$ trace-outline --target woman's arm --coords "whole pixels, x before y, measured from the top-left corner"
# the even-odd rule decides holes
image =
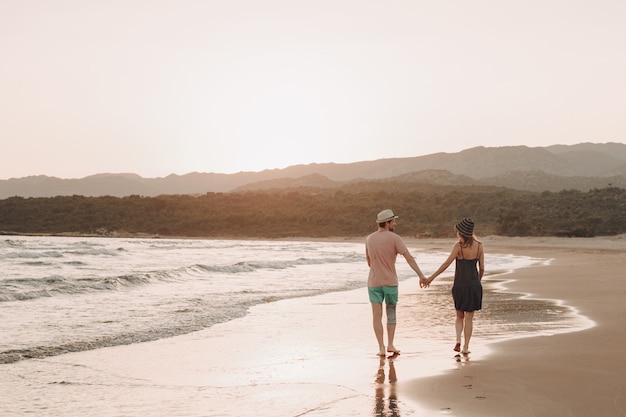
[[[479,268],[479,279],[482,280],[485,268],[484,265],[484,251],[482,243],[479,248],[479,262],[478,260]]]
[[[448,268],[452,262],[454,260],[457,258],[459,249],[461,245],[457,242],[453,247],[453,248],[450,254],[446,260],[441,265],[435,273],[434,273],[428,278],[427,283],[430,284],[434,279]]]

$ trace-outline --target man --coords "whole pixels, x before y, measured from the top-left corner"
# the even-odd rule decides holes
[[[426,280],[415,259],[410,253],[400,236],[394,233],[397,217],[389,208],[378,213],[377,218],[378,230],[367,236],[366,241],[366,258],[370,268],[368,280],[368,291],[373,313],[373,327],[379,346],[379,356],[386,356],[387,351],[395,355],[401,352],[394,347],[394,338],[396,326],[396,306],[398,299],[398,279],[395,267],[396,258],[398,254],[403,255],[409,265],[417,274],[420,278],[420,287]],[[386,306],[387,324],[387,349],[385,349],[383,334],[382,311],[383,300]]]

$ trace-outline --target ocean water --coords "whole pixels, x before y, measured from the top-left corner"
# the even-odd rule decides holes
[[[385,364],[378,365],[362,384],[376,388],[373,395],[356,392],[339,383],[320,390],[312,383],[294,383],[290,378],[305,371],[302,357],[285,355],[285,363],[275,363],[273,358],[242,358],[228,379],[239,383],[203,382],[199,387],[125,377],[122,373],[103,373],[96,368],[69,364],[57,355],[172,338],[178,335],[213,337],[212,326],[246,316],[253,306],[265,305],[270,310],[283,308],[278,301],[325,294],[338,302],[325,308],[341,309],[342,291],[365,289],[368,271],[363,243],[318,241],[84,238],[3,236],[0,242],[0,335],[0,415],[75,416],[234,416],[315,415],[319,416],[342,415],[414,415],[412,406],[396,399],[392,384],[376,383]],[[525,294],[512,293],[504,288],[511,270],[549,263],[547,259],[489,253],[487,247],[484,307],[477,316],[473,340],[485,342],[571,331],[589,325],[589,321],[558,300],[537,299]],[[403,350],[402,358],[422,357],[444,345],[447,352],[453,331],[453,313],[450,292],[454,267],[450,267],[429,289],[408,297],[401,294],[398,315],[404,346],[419,346],[414,352]],[[447,256],[449,252],[430,252],[417,246],[409,246],[425,274],[431,274]],[[415,283],[415,274],[400,257],[397,266],[401,286]],[[287,331],[302,331],[307,318],[290,317]],[[321,383],[329,379],[323,370],[309,369],[309,380]],[[276,396],[274,386],[282,393],[288,385],[294,391],[288,403]],[[333,367],[349,366],[346,361],[337,359]],[[166,358],[145,358],[150,365]],[[400,368],[405,380],[413,371]],[[369,335],[369,316],[362,323]],[[364,412],[371,400],[375,406]],[[249,383],[258,379],[271,383]]]
[[[245,315],[250,307],[256,304],[358,288],[366,285],[367,268],[363,244],[338,242],[314,242],[235,240],[135,239],[47,237],[5,237],[0,243],[0,364],[110,346],[156,340],[204,329]],[[518,256],[486,255],[489,308],[483,311],[478,335],[492,339],[522,335],[548,329],[570,328],[574,316],[570,310],[553,300],[522,299],[519,295],[497,291],[498,285],[506,280],[506,272],[547,261]],[[422,299],[433,313],[427,324],[432,337],[449,338],[450,277],[436,280],[428,297]],[[426,275],[435,270],[447,254],[413,252]],[[401,280],[416,276],[400,258],[397,269]]]

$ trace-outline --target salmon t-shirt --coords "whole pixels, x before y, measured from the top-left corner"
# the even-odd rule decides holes
[[[387,230],[374,232],[366,237],[366,255],[370,268],[368,280],[368,287],[397,286],[398,280],[395,267],[396,259],[398,254],[404,255],[408,250],[404,242],[398,235],[390,231]]]

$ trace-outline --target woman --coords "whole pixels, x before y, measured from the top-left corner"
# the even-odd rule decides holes
[[[447,269],[454,259],[456,262],[456,266],[454,282],[452,289],[452,294],[456,311],[456,320],[455,324],[456,334],[456,343],[453,350],[465,354],[469,353],[469,344],[473,329],[473,320],[474,312],[482,308],[482,287],[481,282],[484,272],[484,250],[481,242],[477,240],[473,233],[474,223],[470,218],[465,218],[455,225],[457,236],[459,240],[455,243],[449,256],[436,272],[430,276],[426,282],[427,287],[439,275]],[[461,337],[464,333],[464,341],[463,348],[461,351]]]

